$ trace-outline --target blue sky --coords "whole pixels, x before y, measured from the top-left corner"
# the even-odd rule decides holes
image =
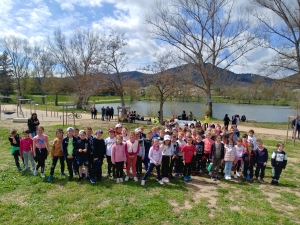
[[[41,42],[51,35],[55,29],[60,28],[66,34],[73,32],[78,27],[93,29],[97,29],[103,32],[107,32],[110,28],[125,33],[128,43],[125,50],[130,58],[131,62],[127,69],[130,70],[135,70],[149,64],[154,54],[161,54],[171,48],[166,45],[149,38],[146,25],[141,15],[148,9],[154,5],[155,0],[0,0],[0,13],[1,17],[0,24],[0,37],[7,35],[14,35],[22,38],[26,38],[32,43],[36,43]],[[244,72],[256,73],[259,66],[263,60],[271,60],[273,53],[265,49],[257,49],[247,55],[247,58],[240,58],[240,64],[246,64],[246,67],[238,66],[234,66],[229,69],[240,74]],[[245,1],[237,1],[237,5],[241,4]]]

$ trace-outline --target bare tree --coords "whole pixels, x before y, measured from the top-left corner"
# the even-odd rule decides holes
[[[103,58],[102,70],[107,75],[106,79],[111,89],[116,92],[120,96],[122,108],[125,106],[125,98],[124,100],[125,87],[124,85],[128,77],[121,73],[126,71],[125,70],[129,62],[129,59],[125,52],[121,50],[127,45],[127,43],[124,38],[124,34],[119,33],[111,29],[111,34],[108,36],[106,46],[106,51]]]
[[[165,42],[176,48],[179,56],[191,69],[189,73],[191,79],[186,79],[187,82],[205,91],[206,99],[208,108],[208,112],[212,117],[211,88],[229,66],[237,64],[237,61],[249,51],[256,46],[252,43],[256,38],[248,32],[250,27],[246,16],[234,13],[235,0],[176,0],[167,2],[160,0],[150,12],[145,15],[145,19],[149,26],[149,31],[153,38]]]
[[[78,97],[77,104],[76,102],[78,108],[82,108],[84,97],[93,87],[86,85],[90,84],[94,85],[93,82],[85,82],[92,78],[91,75],[99,73],[100,69],[100,65],[102,60],[102,54],[104,50],[104,36],[97,31],[93,31],[78,29],[74,32],[72,36],[68,38],[58,29],[54,33],[53,41],[49,40],[49,49],[55,58],[58,62],[60,67],[64,69],[66,74],[74,80],[76,91]],[[99,81],[94,81],[95,83]]]
[[[31,61],[30,55],[31,53],[31,48],[27,40],[18,38],[13,36],[8,36],[10,37],[6,37],[1,40],[1,46],[2,50],[6,52],[10,60],[12,69],[11,71],[12,77],[15,82],[15,86],[17,91],[17,94],[20,98],[22,95],[22,91],[21,84],[26,74],[28,74],[29,70],[29,65]]]
[[[137,94],[141,92],[140,91],[141,86],[140,82],[134,79],[128,79],[124,85],[124,87],[125,93],[129,95],[130,101],[131,102],[133,102],[136,98],[137,100]]]
[[[252,14],[259,22],[258,28],[261,33],[264,40],[264,47],[273,50],[275,55],[272,61],[264,63],[263,71],[268,75],[286,75],[297,74],[296,79],[284,79],[283,81],[296,84],[298,87],[300,84],[300,78],[299,74],[300,68],[300,41],[299,37],[300,27],[300,0],[275,0],[271,1],[267,0],[252,0],[252,2],[256,4],[257,8],[251,9]],[[268,13],[261,13],[261,10],[266,10]]]

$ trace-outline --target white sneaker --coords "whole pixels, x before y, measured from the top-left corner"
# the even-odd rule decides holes
[[[234,178],[237,179],[238,178],[237,174],[234,174]]]
[[[129,180],[129,176],[126,176],[125,179],[125,181],[128,181]]]
[[[117,178],[116,181],[116,183],[120,183],[120,178]]]
[[[120,183],[123,183],[123,178],[119,178]]]
[[[41,173],[40,176],[41,178],[45,178],[45,177],[44,173]]]
[[[236,173],[236,176],[239,177],[240,177],[240,175],[237,171]]]
[[[34,169],[33,174],[35,177],[38,173],[38,171],[36,170],[35,171]]]
[[[170,180],[166,177],[165,176],[162,180],[163,182],[168,183],[169,181]]]
[[[141,183],[142,186],[146,185],[145,184],[145,180],[142,180]]]
[[[212,174],[211,170],[209,173],[209,176],[213,175]]]
[[[231,176],[228,176],[228,180],[231,180]]]
[[[134,177],[134,181],[137,182],[138,182],[138,178],[136,177]]]
[[[157,182],[162,185],[164,183],[162,182],[164,181],[160,180]]]

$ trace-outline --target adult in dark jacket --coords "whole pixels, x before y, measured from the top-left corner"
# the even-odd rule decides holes
[[[105,112],[106,116],[106,120],[109,121],[110,121],[110,111],[111,111],[108,105]]]
[[[228,131],[228,126],[230,121],[230,117],[229,119],[228,114],[225,114],[224,119],[223,118],[224,125]]]
[[[27,123],[29,132],[31,133],[32,138],[36,136],[37,135],[36,130],[37,126],[39,126],[39,124],[40,124],[36,113],[32,113],[31,118],[29,118]]]
[[[113,119],[114,112],[114,108],[112,106],[110,109],[110,119]]]
[[[104,106],[101,108],[102,118],[101,117],[102,121],[104,121],[106,110]]]

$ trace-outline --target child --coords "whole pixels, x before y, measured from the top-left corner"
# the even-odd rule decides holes
[[[242,146],[245,148],[247,148],[248,139],[248,135],[247,134],[243,134],[242,137]]]
[[[112,128],[110,128],[108,132],[109,136],[109,137],[105,139],[106,151],[107,166],[108,170],[107,171],[107,177],[110,177],[112,171],[113,174],[113,177],[115,177],[115,166],[112,164],[111,159],[111,149],[112,145],[116,142],[115,133],[114,129]]]
[[[235,160],[233,164],[234,168],[234,178],[236,178],[240,177],[240,175],[238,171],[239,171],[243,163],[242,156],[245,149],[243,145],[242,144],[242,139],[240,138],[238,138],[236,142],[235,148],[236,150],[236,155]]]
[[[242,156],[244,164],[243,170],[244,180],[250,180],[250,182],[253,182],[253,167],[255,164],[257,160],[256,159],[256,153],[253,149],[253,143],[249,142],[247,145],[247,147]],[[248,177],[248,169],[250,173]]]
[[[209,157],[211,152],[212,146],[214,143],[214,142],[211,138],[211,132],[207,131],[206,134],[206,136],[204,140],[203,139],[204,145],[204,157],[206,160],[203,160],[203,167],[206,168],[206,165],[207,161],[210,157]],[[212,175],[212,173],[210,170],[209,175]]]
[[[135,129],[135,138],[137,142],[138,140],[139,146],[139,150],[140,148],[138,155],[137,154],[136,166],[136,170],[139,177],[142,173],[142,163],[144,159],[145,155],[145,152],[144,139],[141,135],[141,131],[140,128],[136,128],[138,129]]]
[[[34,156],[37,162],[36,170],[38,171],[38,170],[41,166],[41,172],[40,174],[41,178],[45,178],[44,172],[45,164],[45,159],[46,161],[48,154],[49,156],[49,141],[48,136],[43,134],[44,132],[44,127],[40,126],[38,126],[37,129],[37,137],[36,135],[33,139],[33,142]]]
[[[135,132],[131,132],[129,136],[129,140],[125,142],[125,149],[127,160],[126,170],[126,174],[125,181],[129,181],[130,169],[131,167],[132,171],[134,177],[134,181],[137,182],[138,180],[136,172],[136,167],[137,155],[138,155],[140,150],[139,143],[135,138]]]
[[[183,176],[184,174],[184,180],[187,181],[192,181],[191,174],[191,170],[193,159],[193,158],[196,154],[196,147],[192,144],[193,140],[191,136],[188,136],[187,139],[187,143],[182,149],[183,155],[184,171]]]
[[[250,129],[249,132],[248,138],[247,141],[253,144],[253,150],[256,150],[257,148],[256,144],[257,140],[255,136],[254,135],[254,130]]]
[[[234,162],[236,155],[236,148],[234,147],[234,143],[233,139],[228,139],[227,143],[224,147],[224,152],[225,172],[225,179],[227,180],[231,180],[231,175],[230,175],[233,162]]]
[[[83,178],[82,171],[82,165],[84,165],[86,173],[87,176],[88,172],[89,166],[88,168],[89,162],[89,157],[91,150],[90,143],[88,139],[86,137],[86,133],[84,130],[80,130],[79,132],[79,136],[80,138],[77,142],[75,147],[74,152],[77,156],[76,155],[77,161],[79,175],[78,180],[79,183]]]
[[[210,158],[212,162],[212,168],[210,172],[211,172],[211,178],[213,181],[220,180],[218,173],[222,160],[223,162],[225,150],[224,149],[224,145],[225,144],[221,143],[221,136],[219,135],[217,136],[216,137],[216,141],[213,143],[211,147]]]
[[[116,182],[118,183],[122,183],[123,181],[123,168],[124,162],[126,162],[125,144],[123,142],[123,136],[119,135],[117,135],[116,138],[116,143],[112,146],[111,153],[111,160],[113,165],[114,163],[116,170],[116,175],[117,179]]]
[[[151,131],[152,129],[152,138],[159,138],[160,137],[158,133],[158,128],[156,127],[152,127]]]
[[[122,132],[123,142],[127,142],[125,141],[129,140],[128,133],[127,135],[128,131],[128,130],[125,126],[123,129],[122,127],[122,131],[121,134]]]
[[[145,153],[144,161],[143,161],[145,168],[146,172],[148,170],[150,161],[148,155],[149,155],[149,151],[151,147],[152,141],[152,131],[149,131],[147,135],[147,137],[148,138],[144,139]]]
[[[171,163],[169,169],[169,178],[174,178],[174,176],[172,175],[174,167],[176,156],[176,155],[178,151],[178,149],[177,136],[173,134],[171,137],[171,141],[172,155],[173,155],[171,161]]]
[[[193,170],[195,174],[197,172],[199,176],[201,175],[202,171],[202,164],[201,166],[203,153],[204,148],[204,144],[202,140],[202,136],[200,132],[198,132],[196,136],[196,140],[192,143],[195,145],[196,149],[196,158],[195,162],[193,166]],[[193,172],[192,173],[193,175]]]
[[[161,179],[160,169],[162,158],[162,150],[159,146],[159,141],[156,137],[154,140],[153,138],[153,144],[149,151],[149,154],[150,164],[149,168],[142,179],[141,184],[141,185],[145,185],[145,181],[152,171],[154,167],[156,168],[158,180],[159,184],[163,184],[163,182]]]
[[[283,151],[284,145],[282,142],[278,142],[277,146],[278,148],[278,150],[274,151],[272,155],[271,160],[272,167],[274,170],[274,174],[272,174],[272,179],[271,184],[274,185],[278,186],[279,185],[278,181],[282,172],[282,169],[285,169],[287,164],[287,156],[285,152]]]
[[[25,130],[23,133],[23,137],[24,136],[20,141],[20,154],[24,160],[25,168],[23,171],[24,172],[28,171],[30,169],[29,166],[28,161],[32,162],[31,163],[33,175],[35,175],[37,174],[35,166],[35,164],[33,156],[33,141],[29,136],[30,132],[29,130]]]
[[[20,148],[20,140],[19,135],[18,135],[16,130],[12,130],[10,134],[10,137],[8,138],[10,142],[11,146],[11,155],[15,156],[14,157],[15,163],[18,170],[19,171],[21,171],[20,162],[19,164]]]
[[[162,181],[165,182],[169,182],[169,178],[168,177],[170,170],[171,163],[173,154],[174,154],[173,149],[171,145],[171,139],[170,135],[165,135],[164,138],[164,140],[161,146],[160,146],[162,149]]]
[[[71,181],[73,178],[73,173],[72,164],[73,166],[75,171],[78,171],[77,166],[77,162],[75,156],[74,149],[78,139],[74,136],[73,136],[75,132],[74,133],[74,128],[70,127],[68,127],[66,131],[67,131],[67,137],[64,138],[62,142],[62,148],[66,161],[69,174],[68,180]]]
[[[52,181],[53,179],[54,171],[58,160],[60,160],[61,170],[61,175],[64,176],[65,176],[64,169],[65,165],[64,164],[64,155],[62,149],[63,131],[62,129],[57,129],[56,132],[56,137],[53,142],[51,154],[52,160],[52,164],[51,168],[50,175],[48,178],[48,181]]]
[[[106,150],[105,146],[105,142],[102,137],[103,135],[103,131],[101,130],[96,130],[95,134],[96,136],[93,140],[93,145],[94,149],[93,150],[93,164],[90,182],[93,183],[95,183],[97,178],[98,182],[102,180],[102,171],[103,159],[105,158]]]
[[[263,147],[263,143],[262,140],[258,139],[257,142],[257,147],[256,151],[257,157],[256,167],[255,174],[256,180],[258,179],[259,173],[261,170],[260,177],[260,182],[264,183],[264,179],[266,166],[268,159],[268,153],[267,149]]]
[[[183,140],[184,134],[183,132],[179,132],[178,137],[178,141],[177,139],[178,146],[175,158],[175,165],[176,163],[175,170],[175,177],[182,176],[183,172],[183,164],[182,157],[183,155],[182,150],[183,146],[187,143]]]

